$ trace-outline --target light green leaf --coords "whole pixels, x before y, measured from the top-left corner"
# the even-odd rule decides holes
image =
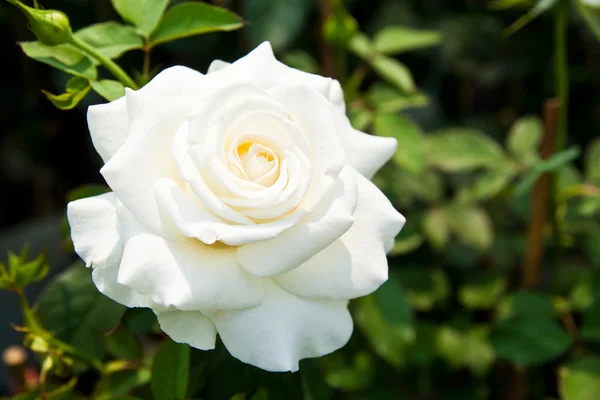
[[[600,40],[600,9],[594,7],[589,5],[585,0],[576,0],[577,9],[590,30],[599,42]]]
[[[504,34],[507,36],[515,33],[543,13],[549,10],[556,5],[559,0],[536,0],[535,5],[525,14],[515,21],[515,22],[505,29]]]
[[[383,54],[398,54],[404,52],[435,46],[441,43],[442,37],[439,32],[428,30],[422,30],[400,26],[388,26],[377,33],[374,38],[374,45],[376,50]]]
[[[444,211],[446,218],[451,229],[462,243],[482,251],[488,250],[492,245],[494,237],[493,225],[491,219],[486,211],[481,208],[457,204],[445,208]]]
[[[429,164],[437,167],[447,172],[456,172],[467,171],[481,167],[495,167],[498,163],[503,161],[505,156],[503,150],[497,143],[480,131],[468,129],[450,129],[442,130],[426,136],[426,153],[428,157]]]
[[[148,37],[156,28],[170,0],[111,0],[114,8],[124,20],[131,23],[137,27],[144,37]]]
[[[354,355],[352,364],[340,365],[327,370],[325,376],[325,380],[330,387],[347,391],[354,391],[367,388],[371,383],[375,374],[374,363],[370,354],[364,350]]]
[[[361,32],[356,32],[350,39],[347,44],[348,49],[354,54],[364,60],[368,62],[375,51],[373,44],[369,38],[365,34]]]
[[[444,249],[450,237],[450,227],[447,219],[444,210],[439,208],[433,208],[426,212],[423,219],[423,231],[433,248],[439,251]]]
[[[499,357],[510,361],[520,366],[524,366],[547,363],[567,350],[571,343],[571,339],[559,323],[553,319],[539,315],[517,315],[501,321],[495,326],[491,337],[491,341]]]
[[[66,92],[59,95],[55,95],[46,91],[42,90],[42,92],[48,100],[50,100],[54,106],[62,110],[69,110],[74,108],[86,96],[90,89],[90,85],[88,80],[80,77],[75,76],[69,80],[66,86]]]
[[[238,29],[244,26],[243,20],[233,13],[223,8],[196,1],[191,1],[179,4],[171,8],[165,13],[164,17],[151,37],[150,40],[152,46],[171,41],[197,35],[220,31],[230,31]]]
[[[499,302],[506,289],[506,281],[503,277],[497,276],[484,276],[473,279],[470,279],[466,284],[460,287],[458,294],[459,301],[467,308],[474,309],[487,309],[493,307]]]
[[[403,64],[399,61],[387,56],[379,54],[375,54],[370,60],[370,64],[377,74],[394,86],[407,93],[411,93],[415,91],[416,87],[410,70]]]
[[[186,397],[189,375],[190,353],[190,346],[186,344],[181,344],[168,340],[159,349],[153,360],[151,387],[154,394],[155,400],[170,400]]]
[[[134,389],[150,382],[151,376],[150,370],[146,368],[137,368],[135,369],[129,369],[119,370],[103,376],[97,383],[94,390],[93,400],[113,400],[118,396],[127,395]]]
[[[444,188],[440,176],[433,171],[425,171],[424,173],[417,175],[413,174],[408,171],[398,171],[396,185],[398,191],[408,191],[423,200],[429,203],[434,203],[442,198]]]
[[[487,340],[488,333],[486,329],[474,328],[466,332],[462,332],[448,326],[443,326],[437,332],[435,345],[437,353],[454,368],[468,367],[474,374],[481,375],[485,374],[493,364],[495,360],[495,350]]]
[[[425,150],[425,144],[422,131],[414,122],[407,118],[397,114],[376,114],[374,122],[374,131],[378,136],[393,137],[398,141],[398,146],[393,158],[396,164],[416,174],[420,174],[425,168],[426,163]]]
[[[301,50],[293,50],[288,52],[282,57],[282,61],[287,65],[294,68],[310,73],[317,74],[319,73],[319,67],[317,61],[308,53]]]
[[[450,284],[446,275],[441,269],[428,269],[420,267],[409,267],[398,270],[396,275],[408,301],[411,306],[420,311],[429,311],[438,304],[447,299],[450,293]]]
[[[350,119],[352,126],[356,129],[361,131],[365,131],[373,121],[374,115],[372,111],[367,109],[363,108],[354,107],[350,106],[347,111],[348,118]]]
[[[127,26],[116,22],[110,21],[111,22],[98,23],[82,29],[76,32],[75,36],[84,41],[96,49],[101,54],[111,59],[117,58],[126,52],[135,49],[141,49],[143,46],[143,40],[136,32],[135,28],[131,26]]]
[[[375,82],[369,89],[367,96],[367,100],[372,107],[379,113],[392,113],[406,109],[413,108],[424,107],[429,104],[429,100],[427,96],[421,93],[417,92],[410,94],[406,94],[381,82]]]
[[[96,68],[90,58],[73,46],[66,44],[55,46],[49,46],[45,45],[40,42],[20,42],[19,44],[26,55],[31,58],[65,72],[69,74],[88,79],[96,79],[97,73]]]
[[[116,326],[126,308],[100,293],[95,286],[91,277],[91,270],[84,267],[82,263],[78,262],[59,275],[47,286],[38,299],[37,310],[43,326],[53,332],[56,337],[72,345],[84,353],[98,358],[103,355],[103,348],[99,341],[102,336]]]
[[[539,160],[539,148],[542,137],[542,125],[539,117],[524,117],[516,121],[511,128],[507,140],[507,147],[516,158],[518,160],[524,164],[530,166]]]
[[[466,203],[472,203],[491,199],[508,187],[514,177],[516,176],[517,172],[513,164],[509,162],[506,162],[499,165],[497,169],[485,171],[479,175],[471,186],[465,186],[460,189],[457,198],[459,202]]]
[[[559,369],[559,391],[562,400],[596,400],[600,391],[600,359],[596,358],[580,358],[567,364]]]
[[[30,284],[37,282],[45,278],[49,270],[49,266],[44,252],[32,260],[28,260],[29,247],[25,246],[18,256],[11,252],[8,253],[8,274],[5,280],[11,282],[19,288],[23,288]]]
[[[125,94],[125,87],[122,83],[118,81],[105,79],[106,80],[95,81],[91,81],[91,86],[93,89],[95,91],[104,98],[109,101],[113,101],[124,96]]]
[[[389,253],[390,256],[396,256],[410,253],[418,248],[423,244],[424,240],[422,236],[418,234],[413,234],[405,238],[401,238],[397,237],[392,248]]]
[[[588,146],[585,153],[585,175],[587,180],[592,181],[596,181],[600,182],[600,139],[594,139]]]
[[[316,3],[311,0],[254,0],[242,2],[244,9],[243,15],[249,22],[249,26],[246,28],[251,47],[255,47],[265,41],[269,41],[276,52],[285,48],[291,44],[302,32],[309,14]]]
[[[531,1],[529,0],[491,0],[488,4],[489,9],[494,10],[504,10],[512,8],[518,6],[522,6],[527,4]]]

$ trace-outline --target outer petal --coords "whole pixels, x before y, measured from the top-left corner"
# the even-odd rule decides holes
[[[269,276],[279,274],[290,270],[300,265],[328,246],[349,230],[354,221],[352,215],[356,206],[357,194],[355,172],[348,168],[343,170],[335,186],[328,196],[317,209],[297,225],[269,240],[253,243],[239,247],[237,251],[238,259],[245,269],[258,276]]]
[[[397,147],[397,142],[395,138],[373,136],[354,129],[352,127],[346,115],[334,109],[333,112],[340,130],[341,139],[344,145],[346,153],[346,163],[351,166],[367,178],[371,179],[376,172],[394,155]]]
[[[317,357],[333,352],[346,344],[351,335],[353,327],[352,320],[345,301],[312,300],[299,298],[285,291],[269,280],[265,280],[265,300],[261,305],[243,310],[221,311],[211,316],[224,343],[231,354],[242,361],[269,371],[297,371],[299,359]]]
[[[332,299],[338,300],[355,298],[371,293],[388,279],[388,267],[386,255],[386,246],[399,233],[405,222],[405,218],[395,210],[383,193],[372,183],[360,174],[356,173],[358,185],[358,202],[354,214],[355,222],[351,229],[330,246],[296,269],[274,278],[277,283],[287,290],[299,296]]]
[[[170,178],[180,182],[177,166],[169,150],[175,133],[180,125],[186,120],[189,110],[193,108],[195,102],[190,97],[165,97],[149,96],[128,90],[126,93],[129,117],[129,135],[125,143],[100,171],[111,188],[117,193],[118,197],[140,222],[144,224],[151,232],[177,240],[177,231],[164,223],[159,213],[154,191],[154,183],[161,178]]]
[[[227,67],[231,64],[230,63],[218,59],[214,59],[211,63],[208,68],[207,73],[208,74],[218,71]]]
[[[123,97],[110,103],[95,105],[88,108],[87,119],[93,145],[106,164],[124,143],[128,134],[129,121],[126,98]],[[138,92],[140,93],[158,95],[183,94],[187,91],[199,86],[202,80],[203,75],[196,71],[185,67],[175,66],[164,70]]]
[[[87,263],[85,265],[93,267],[92,278],[99,291],[114,300],[129,307],[147,307],[151,303],[149,298],[141,295],[122,285],[117,283],[117,277],[119,265],[123,250],[123,237],[119,224],[116,205],[117,200],[114,193],[109,193],[79,200],[69,203],[66,211],[71,228],[71,234],[76,253]]]
[[[223,80],[223,82],[246,82],[255,84],[265,89],[268,89],[276,85],[286,83],[292,83],[311,87],[319,92],[343,112],[345,107],[340,86],[337,81],[319,75],[307,73],[287,66],[276,59],[271,46],[269,42],[264,42],[247,55],[234,62],[227,67],[214,71],[211,64],[210,73],[210,78],[215,79]]]
[[[167,307],[173,306],[179,310],[208,311],[223,309],[234,309],[254,306],[262,302],[263,292],[261,280],[249,274],[238,264],[234,250],[228,247],[220,248],[209,247],[193,239],[182,242],[173,242],[151,234],[138,234],[127,242],[119,270],[118,282],[127,286],[140,293],[148,295],[157,303]]]
[[[167,310],[169,311],[159,312],[155,311],[161,328],[173,341],[180,343],[186,343],[193,347],[204,350],[215,349],[216,333],[216,328],[213,322],[208,318],[204,316],[201,312],[193,311]]]

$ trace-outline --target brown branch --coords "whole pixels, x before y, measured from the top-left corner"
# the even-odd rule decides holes
[[[334,78],[338,78],[338,69],[336,64],[335,49],[330,43],[328,43],[324,36],[323,29],[325,22],[332,16],[333,10],[330,0],[319,0],[319,20],[317,38],[319,45],[321,66],[323,75]]]

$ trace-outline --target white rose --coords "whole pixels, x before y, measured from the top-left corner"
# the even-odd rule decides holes
[[[106,164],[100,171],[113,192],[69,203],[68,214],[75,251],[93,268],[93,279],[100,292],[129,307],[150,307],[156,314],[162,329],[174,340],[201,349],[214,349],[217,331],[232,356],[269,371],[297,371],[299,359],[325,355],[345,345],[354,330],[347,300],[372,293],[389,277],[386,254],[405,221],[369,178],[395,153],[396,140],[376,137],[354,130],[346,117],[342,89],[337,81],[290,68],[276,60],[267,42],[232,65],[216,60],[205,75],[181,66],[166,69],[139,91],[128,90],[124,97],[108,104],[89,107],[88,123],[94,145]]]

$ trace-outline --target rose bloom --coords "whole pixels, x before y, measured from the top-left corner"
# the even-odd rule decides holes
[[[165,70],[139,91],[127,90],[125,96],[110,103],[89,107],[88,123],[93,143],[105,164],[100,171],[113,192],[69,203],[67,212],[75,251],[92,269],[93,282],[103,294],[128,307],[151,307],[163,331],[176,341],[200,349],[214,349],[217,332],[230,353],[239,360],[270,371],[297,371],[299,359],[325,355],[345,345],[354,329],[347,301],[373,292],[389,277],[386,255],[406,220],[369,179],[395,153],[396,139],[372,136],[353,129],[346,115],[341,85],[335,80],[289,68],[275,59],[270,44],[265,42],[248,55],[231,64],[215,60],[205,75],[179,65]]]

